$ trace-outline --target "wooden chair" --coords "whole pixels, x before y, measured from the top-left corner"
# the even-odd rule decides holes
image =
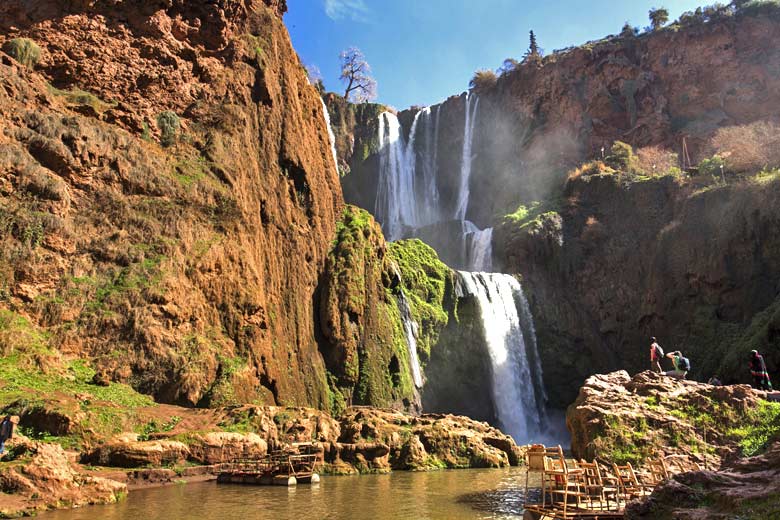
[[[659,457],[658,459],[652,460],[648,460],[647,465],[646,464],[649,474],[650,484],[654,487],[669,479],[671,475],[665,462],[663,457]]]
[[[531,472],[539,473],[543,475],[545,468],[546,449],[544,445],[531,445],[525,455],[526,469],[527,467],[526,475],[524,505],[527,501],[528,495],[529,476]],[[543,504],[545,495],[544,482],[545,478],[542,478],[542,492]]]
[[[602,477],[601,471],[597,462],[588,463],[582,459],[577,465],[583,472],[583,488],[585,495],[584,499],[587,509],[594,511],[615,511],[619,509],[618,494],[618,488],[615,486],[607,485]],[[611,507],[610,500],[614,501],[615,507]]]
[[[613,463],[613,470],[618,482],[618,497],[622,499],[626,502],[649,495],[646,486],[641,485],[631,464],[619,465]]]
[[[573,508],[580,508],[585,497],[585,492],[583,486],[584,471],[580,468],[568,468],[561,446],[546,449],[545,466],[543,477],[543,489],[547,489],[550,496],[551,506],[562,509],[564,517],[573,502]],[[547,499],[543,498],[543,506]]]

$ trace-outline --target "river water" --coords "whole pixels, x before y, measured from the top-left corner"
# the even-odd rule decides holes
[[[290,519],[371,519],[375,520],[428,519],[522,519],[522,501],[525,484],[524,468],[486,470],[456,470],[425,472],[395,472],[390,474],[341,477],[324,477],[318,485],[300,485],[296,488],[276,487],[258,487],[218,484],[214,482],[197,483],[139,490],[131,492],[126,500],[116,505],[92,506],[77,510],[64,510],[41,514],[40,518],[48,520],[179,520],[190,519],[213,520]]]

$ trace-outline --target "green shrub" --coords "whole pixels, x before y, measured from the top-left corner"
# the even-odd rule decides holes
[[[41,54],[41,48],[33,41],[26,38],[16,38],[3,43],[2,50],[12,57],[21,64],[29,68],[33,68],[39,62]]]
[[[160,142],[164,147],[172,146],[176,141],[180,127],[180,119],[177,114],[171,111],[164,111],[157,116],[157,125],[161,132],[161,137]]]
[[[726,164],[724,159],[720,155],[716,155],[710,158],[704,159],[699,163],[698,168],[699,173],[703,175],[710,175],[719,180],[722,172],[725,168]]]
[[[483,69],[475,72],[475,73],[471,80],[469,85],[471,89],[478,93],[483,92],[490,89],[496,85],[498,79],[496,74],[494,71],[487,69]]]
[[[636,166],[636,157],[630,144],[619,141],[615,141],[610,151],[610,154],[605,161],[607,165],[618,170],[629,172]]]

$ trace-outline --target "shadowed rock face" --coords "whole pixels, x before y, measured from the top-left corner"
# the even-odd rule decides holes
[[[645,503],[631,503],[626,509],[626,518],[631,520],[674,519],[705,519],[724,520],[738,518],[770,518],[777,513],[780,502],[780,489],[778,477],[780,477],[780,444],[775,443],[766,453],[755,457],[739,460],[717,472],[699,471],[677,475],[655,490]]]
[[[590,374],[625,368],[635,372],[649,367],[649,338],[656,335],[665,351],[683,350],[692,362],[692,379],[705,380],[717,373],[728,383],[749,382],[747,362],[750,349],[767,350],[771,371],[779,360],[773,348],[777,337],[777,282],[780,278],[780,231],[780,212],[773,201],[780,193],[779,182],[747,182],[699,191],[695,182],[680,184],[669,177],[624,185],[617,176],[599,175],[575,179],[568,183],[562,204],[524,225],[508,222],[495,230],[496,254],[507,270],[521,272],[533,306],[548,388],[555,388],[551,397],[563,405],[574,398],[577,386]]]
[[[125,381],[163,401],[191,405],[235,402],[294,403],[327,407],[326,377],[315,334],[313,297],[343,204],[318,94],[308,83],[279,16],[284,10],[284,1],[172,2],[24,2],[13,0],[0,5],[0,43],[15,37],[29,37],[41,47],[41,62],[31,71],[0,52],[0,206],[4,224],[0,280],[3,305],[11,305],[51,333],[53,346],[72,355],[94,358],[104,378]],[[166,130],[161,113],[174,112],[181,123],[170,147],[158,145]]]

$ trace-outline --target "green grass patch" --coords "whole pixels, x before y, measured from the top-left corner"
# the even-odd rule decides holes
[[[91,106],[96,112],[101,113],[116,106],[117,102],[105,102],[95,95],[89,92],[73,87],[69,90],[63,90],[48,84],[48,91],[53,95],[63,98],[68,105],[77,106]]]
[[[762,453],[767,447],[769,443],[780,436],[780,403],[762,401],[758,408],[749,412],[745,418],[743,426],[732,428],[728,433],[733,436],[738,438],[741,449],[744,456],[753,456]]]

